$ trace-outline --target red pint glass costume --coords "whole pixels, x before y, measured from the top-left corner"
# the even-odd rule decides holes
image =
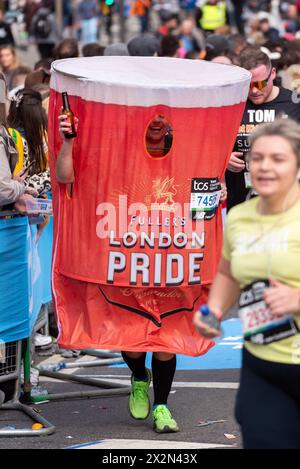
[[[54,62],[52,75],[49,131],[50,137],[52,177],[55,181],[55,160],[61,145],[57,122],[61,107],[61,92],[68,91],[72,110],[80,121],[73,155],[75,178],[72,197],[68,197],[66,186],[53,183],[53,192],[55,219],[55,235],[53,259],[53,293],[60,330],[59,343],[66,348],[97,348],[139,351],[165,351],[196,356],[206,352],[213,344],[210,340],[199,337],[192,323],[193,312],[206,300],[207,287],[213,280],[219,260],[222,240],[222,225],[220,208],[215,208],[219,195],[220,184],[230,155],[246,101],[250,79],[249,73],[238,67],[196,61],[151,57],[100,57],[84,59],[71,59]],[[161,158],[151,157],[146,147],[145,138],[148,125],[156,115],[164,116],[170,125],[172,144],[169,152]]]

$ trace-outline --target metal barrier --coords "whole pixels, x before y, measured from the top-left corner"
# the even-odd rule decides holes
[[[83,352],[88,355],[93,356],[101,356],[103,353],[107,358],[100,360],[68,362],[63,362],[52,364],[48,364],[45,366],[36,366],[35,368],[39,370],[39,374],[54,379],[82,384],[100,388],[105,388],[100,390],[78,391],[49,394],[45,396],[30,396],[29,401],[35,403],[47,400],[60,400],[76,398],[93,397],[109,397],[117,395],[130,395],[131,387],[126,385],[113,383],[113,382],[91,377],[89,378],[74,374],[67,374],[60,371],[60,370],[84,367],[107,366],[125,362],[119,353],[114,352],[89,349],[85,349]],[[114,358],[109,358],[112,354]]]
[[[15,429],[10,428],[8,429],[0,429],[0,437],[21,436],[40,436],[52,434],[55,430],[54,426],[44,418],[38,414],[35,410],[19,402],[20,388],[21,360],[21,353],[22,341],[17,341],[15,342],[7,343],[1,348],[0,371],[0,384],[12,381],[14,382],[14,388],[13,395],[7,403],[0,403],[0,411],[7,410],[20,411],[30,418],[36,423],[41,424],[42,428],[36,429],[29,428]]]

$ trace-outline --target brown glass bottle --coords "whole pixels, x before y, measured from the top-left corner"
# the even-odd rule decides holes
[[[69,101],[68,94],[67,92],[63,92],[62,95],[63,107],[62,114],[67,116],[66,117],[68,118],[68,122],[72,125],[69,131],[64,133],[66,139],[72,139],[76,137],[77,135],[75,124],[74,114],[70,107]]]

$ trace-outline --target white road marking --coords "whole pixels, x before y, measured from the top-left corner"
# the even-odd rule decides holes
[[[232,382],[174,382],[172,385],[173,388],[201,388],[222,389],[238,389],[239,384]],[[122,379],[108,378],[109,381],[115,384],[125,384],[129,386],[131,385],[130,379]],[[46,377],[40,376],[39,381],[42,382],[55,382],[59,381],[63,383],[67,383],[65,381]],[[107,380],[107,378],[102,375],[79,375],[79,376],[88,378],[99,379]],[[64,374],[67,370],[63,370]]]
[[[226,448],[232,448],[236,445],[228,445],[209,443],[186,442],[176,441],[152,440],[129,440],[108,439],[97,442],[91,442],[86,444],[70,447],[77,449],[145,449],[191,449]]]

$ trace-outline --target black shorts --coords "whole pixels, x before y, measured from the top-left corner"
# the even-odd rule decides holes
[[[244,349],[243,354],[243,362],[240,385],[236,401],[235,415],[238,422],[241,426],[244,448],[271,449],[300,449],[300,365],[289,365],[263,360],[254,356]]]

